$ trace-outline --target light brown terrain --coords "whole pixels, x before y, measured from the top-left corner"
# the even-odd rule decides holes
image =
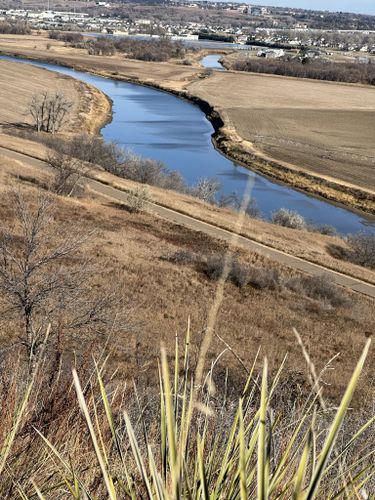
[[[207,103],[211,109],[204,109],[213,115],[219,114],[225,125],[217,131],[215,139],[219,148],[234,159],[269,176],[314,194],[355,207],[370,213],[375,213],[374,174],[374,130],[372,126],[375,107],[375,89],[366,86],[341,84],[235,72],[214,72],[212,76],[203,75],[201,66],[188,67],[174,63],[156,63],[127,60],[118,55],[109,57],[89,56],[85,50],[67,47],[61,42],[50,40],[45,36],[9,36],[0,36],[0,52],[58,63],[109,77],[138,82],[178,93],[194,100],[201,99]]]
[[[62,92],[73,105],[66,121],[63,126],[63,132],[71,132],[85,130],[89,132],[97,132],[110,117],[110,103],[104,94],[97,89],[83,82],[39,68],[28,65],[22,65],[0,59],[0,127],[23,126],[31,124],[31,117],[28,113],[28,107],[33,95],[37,95],[47,91],[52,93],[57,91]]]
[[[111,359],[119,369],[118,376],[132,377],[137,374],[137,383],[153,383],[161,342],[172,355],[176,334],[183,338],[189,316],[192,324],[191,348],[193,360],[198,352],[209,309],[215,297],[216,282],[207,278],[202,271],[199,263],[175,264],[168,257],[179,251],[188,251],[202,259],[210,255],[223,255],[228,245],[201,233],[172,223],[148,213],[130,213],[122,206],[86,191],[79,199],[56,197],[56,222],[61,228],[78,227],[95,235],[78,259],[91,258],[102,270],[98,280],[104,284],[111,283],[120,290],[123,297],[129,300],[131,329],[124,334],[115,330],[112,334]],[[288,356],[289,391],[298,391],[307,383],[305,362],[292,333],[292,327],[296,327],[302,335],[313,360],[319,370],[336,353],[340,353],[329,376],[326,394],[334,398],[342,392],[366,339],[365,333],[374,331],[373,301],[358,294],[346,294],[351,301],[350,305],[336,308],[327,307],[324,303],[286,289],[257,289],[250,286],[240,289],[229,283],[225,286],[224,301],[220,309],[216,331],[235,350],[247,367],[251,365],[258,348],[262,348],[260,360],[266,355],[272,360],[272,370],[278,366],[287,352]],[[4,193],[15,186],[31,198],[36,196],[37,186],[43,186],[50,178],[48,171],[30,171],[28,164],[3,157],[1,161],[0,181],[0,217],[4,223],[8,222],[12,210],[5,203]],[[285,280],[300,275],[257,254],[238,249],[240,261],[253,264],[262,269],[277,269]],[[228,352],[221,359],[216,371],[220,373],[229,368],[229,386],[234,387],[247,376],[232,353]],[[63,347],[66,351],[75,348],[79,354],[87,344],[87,339],[66,337]],[[215,337],[207,358],[212,361],[225,347],[224,343]],[[369,382],[374,377],[374,352],[372,349],[367,374]],[[364,401],[371,389],[364,383],[357,395]],[[8,333],[0,338],[3,345],[9,343],[10,330],[2,329]]]
[[[253,144],[254,149],[271,157],[299,168],[360,186],[366,189],[375,190],[375,102],[375,90],[371,87],[306,80],[268,75],[244,74],[236,72],[217,72],[211,78],[189,85],[189,91],[212,103],[224,118],[226,127],[235,129],[240,137]]]

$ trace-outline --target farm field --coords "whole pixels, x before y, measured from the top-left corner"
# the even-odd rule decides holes
[[[375,117],[375,89],[359,85],[341,84],[266,75],[244,74],[236,72],[218,72],[209,79],[189,85],[189,91],[204,99],[208,99],[223,116],[227,128],[234,129],[241,139],[251,142],[255,152],[296,167],[367,189],[375,190],[375,129],[373,125]]]

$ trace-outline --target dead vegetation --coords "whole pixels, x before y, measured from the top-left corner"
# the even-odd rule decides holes
[[[172,349],[172,340],[166,331],[183,331],[189,316],[196,332],[202,330],[216,281],[207,277],[209,267],[218,275],[226,245],[207,236],[167,222],[141,211],[124,211],[104,201],[57,197],[53,223],[48,229],[59,228],[59,235],[77,233],[76,225],[81,232],[95,232],[78,256],[65,258],[62,267],[77,272],[87,259],[96,270],[84,285],[101,294],[109,284],[118,289],[110,314],[115,324],[108,323],[113,335],[115,361],[120,361],[120,372],[126,376],[135,368],[141,373],[142,380],[152,383],[145,368],[156,359],[161,341]],[[220,334],[247,364],[261,343],[265,353],[274,358],[275,365],[281,361],[284,353],[289,352],[288,371],[294,373],[301,368],[298,349],[289,333],[292,326],[305,331],[312,356],[318,363],[339,351],[346,357],[358,352],[358,347],[365,332],[373,331],[372,302],[359,296],[349,296],[352,306],[348,309],[344,301],[327,308],[331,298],[322,283],[314,284],[258,255],[239,251],[226,286],[224,304],[219,314]],[[68,329],[56,337],[59,322],[54,321],[50,336],[66,354],[74,348],[78,353],[94,339],[104,341],[105,330],[93,328],[91,335],[84,328],[71,337]],[[339,379],[354,365],[337,363],[328,393],[333,397],[343,387]],[[18,231],[14,222],[14,214],[2,195],[0,208],[3,225],[16,235]],[[224,356],[223,363],[232,369],[232,378],[242,377],[241,369],[231,356]],[[117,323],[121,302],[129,303],[131,314],[126,313],[125,331]],[[25,182],[21,183],[35,205],[35,187]],[[14,332],[15,324],[3,316],[3,331]],[[0,340],[3,349],[16,339],[8,334]],[[210,351],[210,357],[221,351],[220,342],[215,341]],[[77,312],[79,303],[72,300],[69,305]],[[74,291],[80,299],[85,300],[79,288]],[[298,282],[303,289],[294,289]],[[339,292],[332,286],[333,294]],[[199,334],[196,340],[199,345]]]

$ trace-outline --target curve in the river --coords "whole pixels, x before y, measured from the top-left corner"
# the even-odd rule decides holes
[[[173,95],[144,86],[106,78],[55,65],[9,57],[8,59],[43,67],[84,81],[97,87],[113,100],[113,120],[101,130],[104,139],[115,141],[121,146],[132,149],[136,154],[162,161],[170,168],[179,171],[190,184],[196,183],[200,177],[217,177],[221,182],[223,192],[227,194],[235,192],[241,197],[250,176],[254,181],[252,196],[256,201],[258,207],[264,216],[269,217],[272,212],[282,207],[296,210],[313,224],[327,224],[335,227],[340,233],[345,234],[366,230],[375,233],[375,220],[344,208],[305,194],[299,191],[271,181],[266,178],[232,162],[215,149],[211,139],[213,127],[198,107]]]
[[[224,66],[218,61],[222,58],[222,54],[209,54],[207,55],[201,59],[201,63],[205,68],[218,70],[221,71],[225,70]]]

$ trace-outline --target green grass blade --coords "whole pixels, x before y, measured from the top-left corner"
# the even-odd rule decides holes
[[[265,358],[264,364],[262,381],[261,396],[259,415],[259,424],[258,447],[258,496],[257,495],[258,500],[266,500],[268,496],[267,493],[267,484],[268,480],[266,477],[266,428],[267,406],[267,388],[268,366],[267,360]]]
[[[33,386],[33,381],[28,386],[22,399],[21,402],[16,411],[15,420],[12,429],[0,451],[0,476],[3,471],[17,433],[23,416],[26,410],[27,405]]]
[[[359,379],[361,373],[371,344],[370,338],[365,347],[347,388],[340,405],[335,418],[328,435],[321,453],[320,454],[318,463],[316,467],[306,494],[306,500],[312,500],[317,492],[317,491],[324,472],[324,469],[328,460],[336,439],[338,433],[340,429]]]
[[[107,491],[110,500],[116,500],[117,497],[113,483],[106,466],[105,460],[103,459],[94,429],[92,421],[89,412],[80,383],[76,370],[74,368],[73,373],[73,378],[79,404],[81,410],[84,416],[90,435],[102,474]]]

